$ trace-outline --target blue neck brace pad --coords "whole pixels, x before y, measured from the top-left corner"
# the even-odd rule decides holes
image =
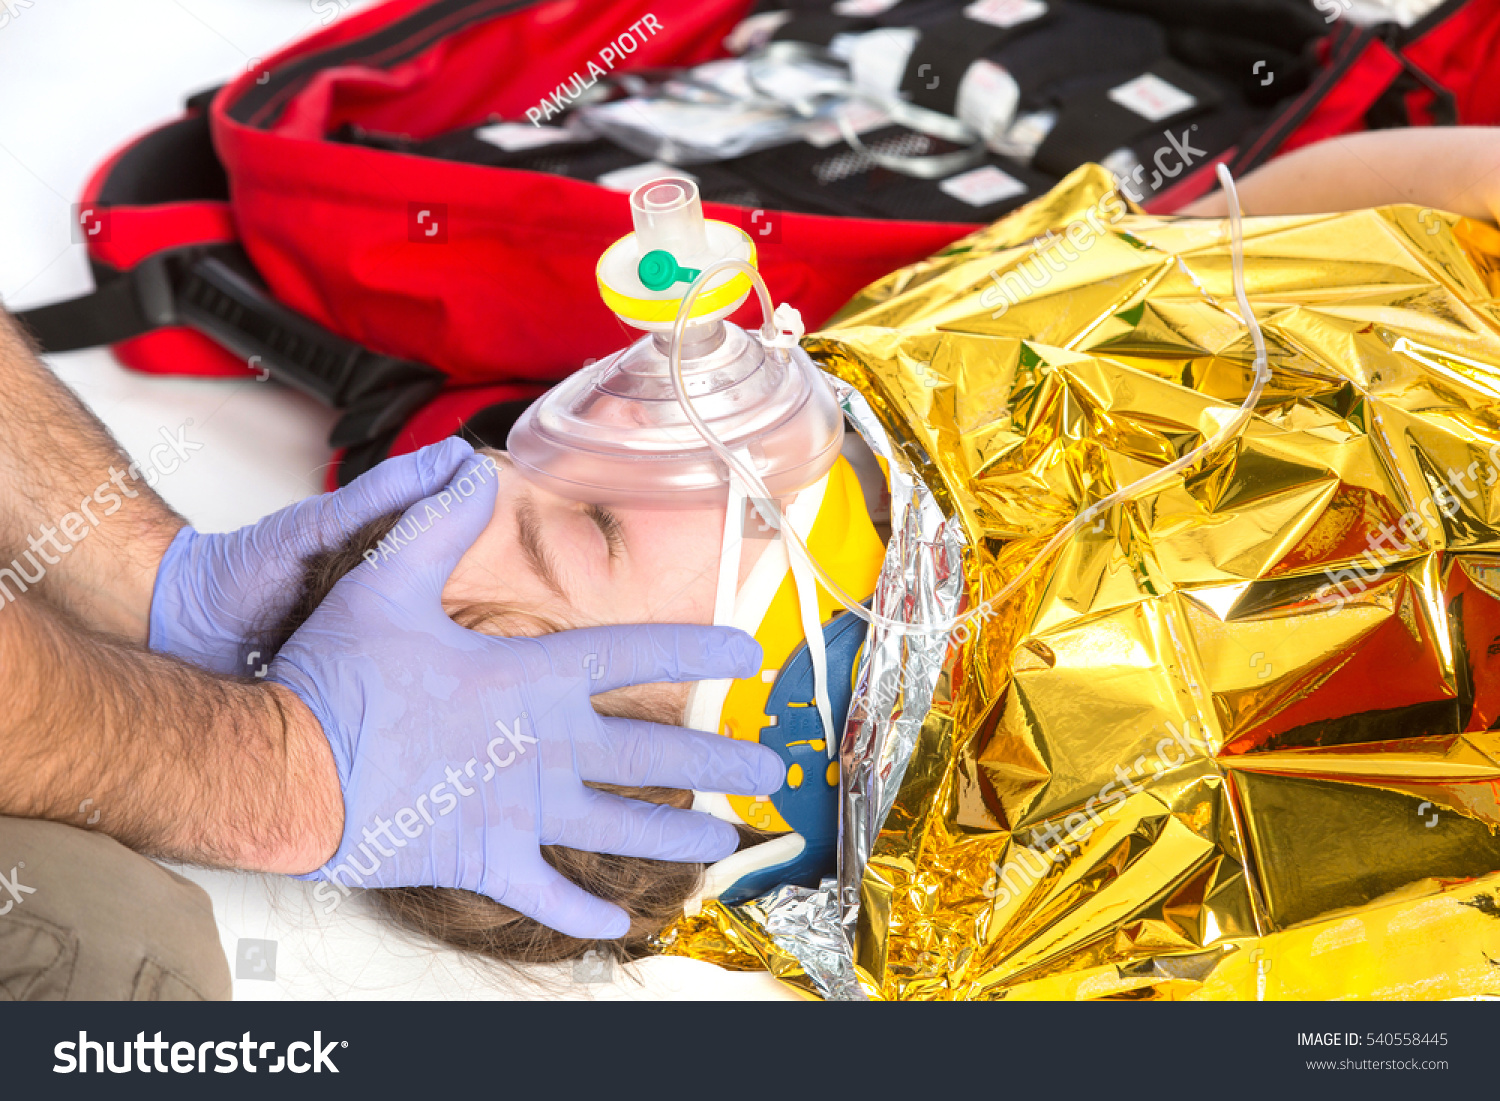
[[[777,751],[788,771],[787,783],[769,799],[779,814],[806,843],[795,858],[748,872],[720,894],[720,901],[731,904],[748,901],[782,885],[816,886],[823,877],[835,871],[838,845],[838,760],[829,758],[815,701],[813,664],[804,641],[777,673],[766,707],[767,725],[760,730],[759,743]],[[835,732],[843,731],[852,700],[853,682],[869,625],[846,611],[823,625],[828,664],[830,701]]]

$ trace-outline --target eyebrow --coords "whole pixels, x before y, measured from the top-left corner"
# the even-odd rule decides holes
[[[550,549],[542,543],[540,518],[535,503],[529,495],[523,495],[517,503],[516,512],[518,541],[528,561],[536,573],[551,591],[565,602],[571,600],[561,585],[555,559]]]

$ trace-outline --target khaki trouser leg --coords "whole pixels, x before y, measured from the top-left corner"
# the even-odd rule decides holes
[[[228,964],[221,947],[209,897],[200,887],[103,835],[52,822],[0,816],[0,1000],[228,1000],[232,991]]]

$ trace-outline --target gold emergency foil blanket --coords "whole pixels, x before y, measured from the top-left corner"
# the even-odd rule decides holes
[[[868,288],[808,348],[826,369],[855,387],[965,538],[966,621],[950,638],[930,706],[864,868],[843,867],[858,979],[871,997],[950,999],[1021,997],[1440,997],[1500,992],[1500,806],[1500,481],[1500,233],[1474,222],[1406,205],[1333,216],[1246,219],[1246,287],[1269,349],[1272,377],[1245,432],[1158,488],[1096,515],[1001,602],[988,600],[1035,559],[1053,533],[1107,495],[1194,449],[1231,418],[1251,388],[1254,348],[1234,300],[1227,221],[1159,218],[1126,209],[1105,170],[1087,167],[1033,205]],[[734,908],[707,908],[699,920],[744,963],[786,956]]]

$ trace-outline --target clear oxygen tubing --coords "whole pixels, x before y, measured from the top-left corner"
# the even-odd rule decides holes
[[[1255,350],[1253,386],[1239,409],[1210,437],[1179,458],[1097,501],[1060,528],[1017,574],[998,591],[961,615],[938,623],[906,623],[874,613],[844,591],[810,553],[800,535],[789,526],[757,471],[728,448],[697,413],[686,390],[681,359],[682,342],[695,298],[720,273],[731,270],[743,271],[756,287],[763,315],[761,338],[773,355],[785,351],[772,324],[773,310],[769,290],[756,269],[742,259],[723,259],[704,269],[682,299],[671,334],[669,367],[677,396],[687,418],[721,462],[734,471],[771,514],[766,517],[789,541],[790,549],[810,562],[819,582],[840,605],[866,622],[900,634],[943,634],[980,615],[1015,591],[1030,575],[1084,525],[1116,505],[1156,489],[1205,455],[1233,441],[1246,427],[1271,376],[1263,333],[1248,300],[1244,271],[1243,229],[1236,187],[1227,167],[1220,163],[1216,174],[1227,196],[1232,243],[1232,275],[1236,301]]]

